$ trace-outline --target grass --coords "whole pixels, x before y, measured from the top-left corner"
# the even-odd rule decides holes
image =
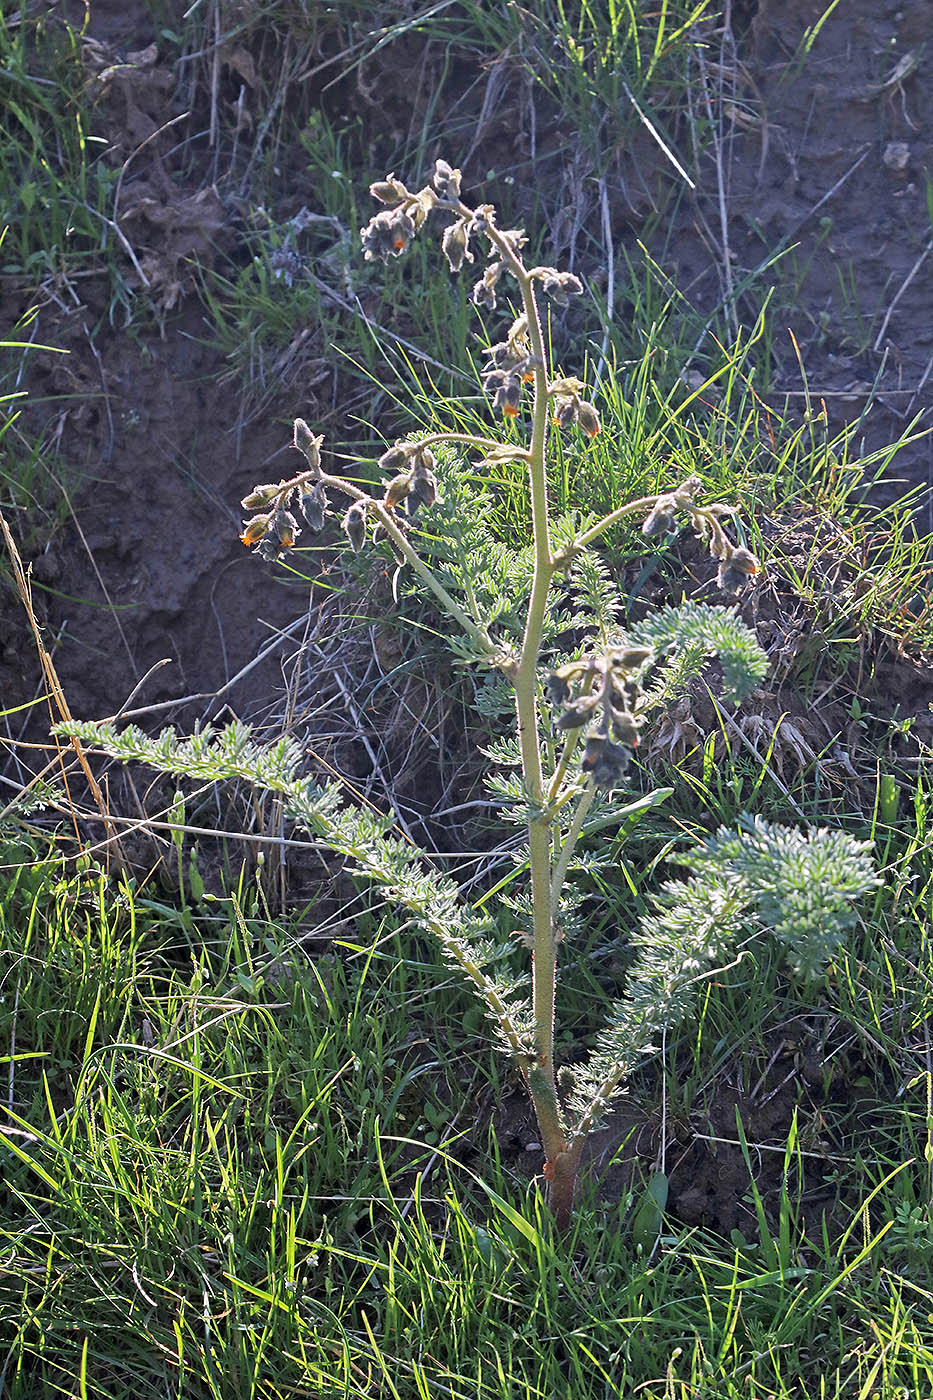
[[[82,30],[51,12],[35,19],[9,10],[0,20],[0,90],[3,94],[3,141],[0,145],[0,229],[6,230],[0,263],[3,272],[37,284],[58,281],[66,287],[103,264],[118,278],[115,257],[116,240],[108,215],[115,174],[102,159],[104,143],[96,134],[80,54]]]
[[[636,1079],[627,1116],[660,1147],[660,1165],[677,1188],[676,1159],[696,1132],[717,1139],[725,1170],[746,1159],[731,1236],[667,1216],[647,1190],[648,1149],[629,1180],[603,1160],[568,1241],[557,1241],[527,1177],[538,1158],[513,1148],[492,1108],[512,1102],[479,1022],[428,947],[411,943],[388,909],[368,908],[365,898],[340,911],[338,936],[322,946],[311,907],[300,922],[270,920],[256,885],[243,877],[228,896],[183,912],[84,863],[9,847],[2,903],[3,988],[0,1040],[6,1051],[0,1331],[4,1395],[285,1396],[295,1392],[362,1397],[658,1396],[921,1396],[933,1381],[924,1273],[930,1250],[929,1018],[933,968],[929,941],[931,790],[921,773],[911,814],[874,834],[888,876],[858,938],[803,1003],[767,962],[711,985],[698,1025],[684,1028]],[[594,1006],[590,957],[564,969],[575,1035],[588,1027]],[[769,1134],[755,1136],[770,1092],[787,1075],[790,1083]],[[626,891],[610,880],[604,928],[631,917]],[[732,1084],[746,1084],[737,1119],[724,1125],[722,1105]]]

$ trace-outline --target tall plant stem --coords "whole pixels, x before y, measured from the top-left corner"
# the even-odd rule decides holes
[[[566,1155],[566,1140],[557,1092],[554,1056],[554,1025],[556,944],[551,895],[551,845],[538,732],[537,671],[548,595],[555,570],[550,541],[546,470],[548,390],[547,358],[532,279],[508,242],[493,226],[487,233],[516,278],[521,291],[534,369],[534,396],[531,440],[528,452],[528,464],[535,566],[518,667],[513,677],[518,731],[524,779],[531,811],[528,828],[532,909],[533,981],[533,1005],[535,1021],[535,1059],[527,1077],[547,1158],[546,1173],[551,1184],[551,1202],[556,1214],[569,1219],[574,1181],[558,1184],[556,1164]],[[558,1209],[557,1194],[565,1204]]]

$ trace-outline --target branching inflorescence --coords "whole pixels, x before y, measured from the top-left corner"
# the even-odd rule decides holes
[[[610,794],[624,784],[642,729],[716,653],[722,662],[723,700],[739,700],[764,679],[768,660],[734,610],[693,603],[660,608],[626,630],[612,622],[619,612],[604,567],[590,547],[625,519],[639,519],[646,539],[671,535],[688,522],[717,563],[719,587],[735,591],[759,572],[758,559],[724,529],[733,507],[703,502],[703,481],[693,475],[662,492],[619,504],[597,522],[557,527],[549,508],[546,463],[548,427],[596,438],[601,420],[580,379],[550,374],[539,308],[542,294],[561,304],[584,290],[577,276],[548,266],[525,267],[523,230],[498,228],[494,207],[463,203],[460,172],[439,159],[430,184],[413,193],[393,173],[370,190],[385,207],[360,231],[367,260],[399,257],[435,213],[446,218],[441,247],[454,273],[487,257],[471,297],[478,308],[495,313],[505,277],[516,287],[522,305],[502,339],[488,346],[482,381],[492,409],[508,425],[507,437],[446,431],[392,444],[380,456],[381,495],[323,470],[321,440],[300,417],[294,421],[294,446],[304,458],[303,469],[286,480],[257,486],[244,500],[243,542],[269,560],[292,548],[300,535],[299,515],[314,533],[336,512],[353,551],[383,539],[460,627],[459,656],[498,670],[513,691],[514,755],[521,777],[498,784],[510,815],[526,826],[527,891],[503,897],[505,934],[484,906],[476,912],[452,879],[437,877],[369,815],[342,802],[335,789],[316,790],[296,775],[294,754],[258,750],[239,728],[184,743],[89,724],[70,729],[120,757],[142,759],[168,771],[243,777],[277,788],[291,816],[344,856],[435,936],[484,1004],[500,1045],[515,1059],[532,1098],[546,1159],[543,1170],[558,1225],[568,1223],[584,1141],[643,1054],[689,1010],[698,983],[757,933],[770,929],[805,976],[822,966],[852,922],[854,899],[875,882],[866,850],[845,836],[779,830],[747,819],[736,832],[723,831],[690,857],[692,879],[667,885],[630,938],[636,957],[625,996],[610,1009],[591,1059],[558,1075],[554,1059],[557,946],[579,919],[580,896],[568,883],[574,851],[587,832],[634,815],[663,799],[669,789],[621,802]],[[439,517],[439,455],[454,449],[478,451],[478,467],[519,462],[527,473],[531,515],[529,587],[515,603],[521,626],[505,626],[502,608],[485,607],[466,551],[459,568],[435,569],[419,546],[419,520]],[[599,644],[563,655],[551,624],[556,580],[562,576],[588,600]],[[530,977],[510,971],[522,942],[532,949]],[[525,443],[513,440],[513,425],[525,419]],[[519,916],[522,940],[509,937]]]

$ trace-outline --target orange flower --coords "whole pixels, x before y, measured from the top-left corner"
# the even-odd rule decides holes
[[[518,406],[508,402],[503,405],[502,411],[504,417],[509,417],[514,418],[518,416],[519,412]]]

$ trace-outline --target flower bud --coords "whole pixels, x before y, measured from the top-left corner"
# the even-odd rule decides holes
[[[388,509],[392,509],[408,496],[411,489],[412,477],[410,473],[404,473],[396,476],[387,484],[384,496],[384,504]]]
[[[567,704],[555,723],[555,727],[560,730],[565,730],[579,728],[586,724],[591,717],[599,701],[598,693],[580,697]]]
[[[406,465],[414,450],[413,444],[407,443],[399,443],[390,448],[379,458],[378,463],[380,470],[386,473],[396,473]]]
[[[636,670],[653,656],[653,648],[646,646],[632,646],[610,653],[609,662],[612,669],[628,673]]]
[[[467,223],[462,217],[445,229],[442,238],[442,249],[452,272],[459,272],[464,261],[473,262],[474,258],[468,246]]]
[[[439,197],[444,200],[456,201],[460,198],[461,176],[461,170],[452,168],[445,160],[437,159],[433,175],[433,185]]]
[[[734,550],[729,565],[747,575],[753,575],[760,570],[760,562],[754,554],[743,546],[737,546]]]
[[[300,418],[295,418],[294,423],[294,431],[293,444],[305,457],[311,470],[319,470],[321,462],[320,453],[320,448],[323,441],[323,435],[315,437],[306,422]]]
[[[322,483],[317,483],[310,492],[303,493],[300,498],[300,508],[312,531],[318,532],[323,528],[325,511],[327,504],[326,494]]]
[[[674,512],[674,498],[668,494],[659,497],[656,503],[649,513],[642,525],[642,534],[649,538],[674,532],[676,528],[676,522]]]
[[[284,509],[280,509],[275,512],[273,526],[281,546],[285,549],[291,548],[294,544],[299,530],[294,516]]]
[[[482,277],[473,287],[471,296],[474,304],[477,308],[486,307],[490,310],[495,310],[497,303],[496,293],[495,289],[504,266],[500,261],[488,265]]]
[[[262,559],[271,562],[276,562],[280,557],[282,552],[279,543],[273,537],[266,537],[260,544],[257,551]]]
[[[279,490],[279,485],[265,484],[254,488],[252,492],[241,500],[241,506],[246,510],[257,510],[270,503]]]
[[[251,547],[259,542],[267,533],[272,518],[270,514],[261,514],[253,517],[248,521],[244,521],[244,529],[239,538],[245,546]]]
[[[415,224],[411,217],[405,212],[396,212],[391,228],[392,240],[392,251],[396,257],[406,250],[416,230]]]
[[[520,377],[511,374],[502,385],[496,391],[493,401],[493,409],[500,412],[506,417],[517,417],[520,410],[522,383]]]
[[[409,502],[409,510],[411,514],[419,505],[432,506],[437,498],[437,481],[434,470],[437,461],[429,448],[421,448],[415,456],[412,477],[411,493],[412,498]]]
[[[519,348],[511,341],[504,341],[486,348],[483,353],[488,356],[495,369],[509,372],[516,369],[526,361],[527,357],[525,349]]]
[[[390,173],[383,181],[378,181],[370,185],[369,190],[370,194],[382,203],[388,205],[395,205],[408,196],[409,192],[403,183],[395,178],[394,173]]]
[[[598,413],[592,405],[586,402],[580,402],[577,412],[577,417],[579,425],[586,435],[592,438],[599,434],[601,430],[601,425]]]
[[[554,706],[563,706],[570,700],[570,688],[566,680],[557,673],[553,673],[545,679],[544,689],[547,700]]]
[[[557,305],[564,306],[568,305],[570,295],[580,295],[583,291],[583,284],[574,274],[567,272],[559,272],[551,268],[540,269],[542,277],[542,288],[545,294],[551,297]]]
[[[744,585],[750,575],[757,573],[760,567],[759,560],[749,551],[742,546],[733,548],[720,559],[717,577],[717,584],[722,591],[735,592]]]
[[[350,506],[345,515],[343,522],[343,528],[348,538],[352,550],[356,553],[361,550],[365,541],[366,523],[366,503],[362,501],[357,501]]]
[[[629,711],[613,709],[611,711],[611,725],[614,736],[619,742],[629,748],[636,748],[639,743],[639,738],[637,722],[635,718]]]
[[[386,210],[377,213],[360,232],[364,250],[364,258],[368,261],[379,257],[385,260],[392,256],[398,257],[408,246],[416,230],[415,222],[404,209]]]
[[[433,472],[427,471],[417,472],[413,475],[411,496],[409,500],[409,512],[413,513],[419,504],[428,507],[434,504],[437,498],[437,481]]]
[[[554,418],[556,426],[565,430],[572,426],[577,418],[579,405],[577,400],[573,398],[560,398],[555,401]]]

